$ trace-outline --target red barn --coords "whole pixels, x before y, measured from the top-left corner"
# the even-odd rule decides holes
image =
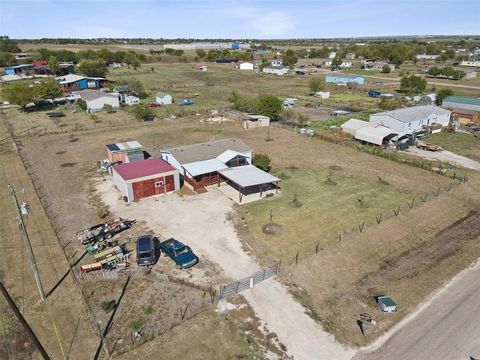
[[[114,184],[121,193],[125,201],[129,202],[154,195],[163,194],[179,190],[180,186],[179,173],[175,168],[160,158],[149,158],[149,159],[137,161],[129,163],[124,163],[113,167],[112,173]]]

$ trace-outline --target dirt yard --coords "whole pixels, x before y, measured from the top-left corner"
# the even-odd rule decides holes
[[[153,156],[158,155],[160,149],[176,145],[193,143],[228,137],[240,137],[257,152],[269,154],[275,172],[299,172],[318,171],[322,174],[334,165],[340,167],[342,175],[349,182],[376,184],[380,178],[388,183],[389,188],[407,193],[424,193],[450,182],[449,178],[414,167],[394,162],[314,138],[307,138],[283,129],[269,128],[271,141],[265,141],[267,134],[265,129],[246,131],[232,124],[205,126],[194,116],[171,121],[158,120],[147,124],[131,121],[108,130],[91,128],[75,130],[73,126],[68,132],[42,136],[24,133],[21,139],[36,182],[53,212],[62,243],[73,264],[79,260],[84,251],[75,239],[76,231],[100,222],[98,210],[104,207],[92,190],[92,180],[101,176],[96,169],[96,162],[106,157],[105,144],[129,140],[139,140]],[[474,208],[479,196],[473,189],[478,180],[473,173],[466,186],[454,191],[450,195],[431,201],[365,232],[359,238],[322,251],[315,258],[301,259],[298,267],[284,272],[292,274],[282,280],[291,285],[295,296],[305,306],[312,317],[317,317],[338,339],[348,344],[364,344],[354,325],[354,318],[363,307],[374,313],[374,305],[359,284],[368,274],[376,272],[384,265],[384,261],[417,248],[420,243],[467,214]],[[183,234],[183,240],[199,252],[207,268],[194,268],[186,277],[209,284],[239,275],[244,276],[258,268],[257,263],[247,256],[249,262],[234,270],[229,263],[220,267],[231,270],[216,278],[215,263],[224,264],[223,253],[211,245],[207,248],[193,242],[198,237],[195,227],[209,221],[217,225],[216,237],[225,241],[217,243],[217,247],[224,247],[228,240],[238,239],[234,228],[225,217],[218,218],[219,210],[202,204],[205,214],[197,218],[179,217],[166,224],[152,213],[137,219],[138,223],[129,235],[133,238],[141,232],[155,231],[165,236]],[[470,241],[465,249],[457,246],[441,260],[435,259],[428,265],[426,273],[411,274],[411,278],[399,279],[390,284],[378,284],[402,304],[401,311],[381,324],[377,333],[372,333],[372,339],[399,319],[427,293],[460,270],[477,252]],[[285,299],[283,286],[275,289],[265,281],[268,291],[259,288],[246,297],[260,317],[270,324],[275,323],[271,300],[260,292],[277,294],[279,299]],[[269,259],[270,249],[252,236],[246,239],[261,263]],[[304,327],[310,328],[312,334],[322,333],[319,326],[308,318],[302,321],[297,333],[305,335]],[[283,340],[292,334],[280,331],[276,334],[289,350],[303,352],[307,345],[296,345]],[[226,205],[210,197],[210,193],[204,195],[225,214],[231,210],[231,204]],[[15,122],[35,121],[36,114],[16,114]],[[165,197],[166,204],[160,201],[153,205],[164,209],[169,200]],[[291,307],[303,313],[299,303],[292,301]],[[206,260],[211,253],[216,258],[209,266]],[[233,255],[242,249],[240,243],[235,244]],[[212,227],[201,238],[210,239]],[[195,198],[183,197],[185,202],[195,203]],[[434,272],[436,261],[442,264],[438,272]],[[162,259],[158,266],[168,264],[168,260]],[[127,206],[118,213],[130,212]],[[225,258],[236,260],[237,255]],[[116,214],[112,206],[110,216]],[[325,344],[332,341],[326,336]],[[170,271],[169,264],[163,270]],[[312,339],[312,343],[323,343]]]

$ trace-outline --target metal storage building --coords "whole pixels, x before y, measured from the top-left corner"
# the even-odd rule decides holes
[[[139,160],[144,160],[144,148],[139,142],[135,141],[127,141],[127,142],[111,144],[106,145],[107,149],[107,155],[108,159],[111,163],[120,162],[131,162]]]
[[[442,103],[442,107],[446,109],[463,110],[467,110],[480,111],[480,98],[467,97],[459,96],[449,96],[444,98]]]
[[[363,127],[357,130],[355,134],[355,139],[380,146],[384,145],[384,143],[389,141],[396,137],[398,134],[394,132],[391,129],[381,126],[377,127]]]
[[[343,132],[345,132],[354,136],[359,129],[365,127],[373,127],[373,125],[369,122],[353,118],[350,119],[340,126]]]
[[[149,158],[149,159],[128,163],[124,163],[113,167],[112,173],[114,184],[127,202],[155,195],[169,193],[180,189],[179,173],[175,168],[160,158]]]

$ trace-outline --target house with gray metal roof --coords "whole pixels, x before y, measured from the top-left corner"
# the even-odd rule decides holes
[[[265,190],[276,188],[279,179],[251,165],[252,149],[241,140],[236,138],[230,138],[195,144],[182,146],[161,150],[161,158],[177,169],[180,173],[184,182],[197,193],[207,192],[206,186],[226,184],[234,188],[239,194],[239,204],[243,197],[256,193],[260,193],[260,199]]]
[[[423,130],[425,126],[430,126],[434,124],[439,124],[445,127],[449,126],[451,111],[432,105],[426,105],[424,106],[417,106],[392,110],[373,114],[370,115],[370,123],[376,126],[379,125],[384,126],[391,129],[400,136],[407,134],[414,134]]]

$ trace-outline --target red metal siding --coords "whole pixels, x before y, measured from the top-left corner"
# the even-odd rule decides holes
[[[132,183],[133,195],[135,200],[167,192],[174,191],[175,189],[174,178],[173,174],[166,177],[162,176],[152,179]],[[164,186],[155,187],[155,183],[159,181],[164,181]]]

